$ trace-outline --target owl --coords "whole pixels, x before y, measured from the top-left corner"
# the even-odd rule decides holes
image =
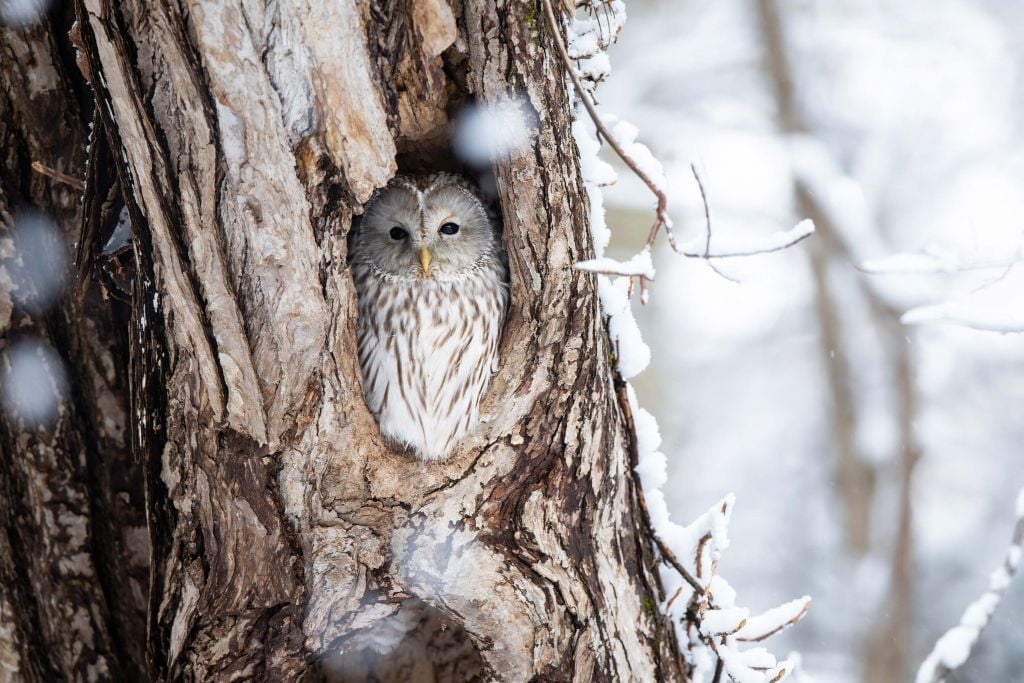
[[[421,459],[434,460],[446,457],[463,436],[473,430],[478,421],[480,403],[497,366],[499,341],[509,303],[507,261],[497,224],[467,179],[449,173],[418,177],[398,176],[369,202],[351,243],[350,259],[358,300],[359,325],[358,348],[364,396],[385,437],[412,449]]]

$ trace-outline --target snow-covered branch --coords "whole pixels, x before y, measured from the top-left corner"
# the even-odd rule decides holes
[[[609,73],[610,67],[604,49],[614,41],[624,21],[625,13],[621,0],[577,5],[604,14],[607,21],[602,22],[591,17],[575,20],[570,28],[568,46],[561,36],[551,0],[542,0],[546,17],[552,31],[554,43],[572,83],[578,101],[582,104],[602,141],[610,146],[620,159],[652,193],[656,200],[655,217],[641,252],[625,263],[602,258],[600,252],[597,258],[574,264],[577,269],[604,275],[629,277],[629,294],[634,280],[638,281],[642,303],[647,303],[647,284],[654,279],[654,269],[650,262],[650,253],[660,232],[664,231],[672,250],[688,257],[705,259],[749,256],[777,251],[793,245],[811,234],[814,229],[812,221],[803,221],[792,230],[774,234],[763,240],[736,243],[711,251],[711,225],[709,203],[704,186],[696,166],[691,166],[704,203],[707,228],[703,249],[679,248],[673,232],[673,223],[667,212],[667,183],[662,166],[647,146],[636,141],[638,129],[627,122],[599,114],[591,92]],[[613,171],[610,179],[598,184],[603,186],[615,181]],[[599,166],[601,161],[590,165]]]
[[[1024,333],[1024,307],[1015,288],[1006,286],[1006,281],[1019,277],[1016,266],[1024,259],[1024,242],[967,256],[950,249],[934,246],[917,253],[900,253],[870,259],[870,253],[883,253],[887,249],[873,223],[870,210],[856,181],[843,173],[820,143],[796,136],[790,142],[792,166],[797,183],[808,200],[828,219],[839,247],[846,257],[859,264],[859,271],[876,276],[862,281],[874,301],[895,311],[907,311],[900,317],[903,324],[947,323],[980,330],[1007,333]],[[992,271],[996,276],[986,286],[963,295],[926,305],[917,305],[928,292],[901,278],[898,286],[892,285],[887,276],[921,276],[952,275]],[[699,239],[687,244],[692,251],[700,251]]]
[[[904,324],[947,323],[983,331],[1002,333],[1024,333],[1024,308],[1016,301],[999,302],[991,305],[987,302],[978,302],[976,297],[969,296],[958,299],[951,299],[937,304],[915,307],[903,314],[900,319]]]
[[[696,238],[680,244],[678,251],[687,257],[696,258],[732,258],[754,256],[782,250],[792,246],[813,234],[815,230],[814,223],[809,219],[804,219],[791,229],[757,237],[748,236],[743,238],[715,237],[707,244],[703,238]]]
[[[575,264],[575,269],[607,275],[644,278],[653,281],[655,272],[651,257],[651,253],[649,247],[645,247],[640,252],[636,254],[627,261],[619,261],[606,257],[581,261]]]
[[[1011,542],[1001,566],[991,574],[987,591],[968,606],[961,617],[959,624],[948,631],[937,641],[932,651],[919,668],[915,681],[919,683],[942,683],[946,677],[966,662],[983,629],[987,626],[1021,564],[1022,550],[1024,543],[1024,489],[1022,489],[1016,499],[1016,523]]]
[[[952,250],[932,247],[920,253],[902,253],[876,259],[865,260],[861,265],[862,270],[873,275],[930,276],[934,275],[947,276],[977,272],[991,271],[994,275],[988,282],[970,292],[934,303],[909,307],[901,317],[901,322],[908,325],[944,323],[985,331],[1003,333],[1024,333],[1024,308],[1017,293],[1019,288],[1007,286],[1006,282],[1023,277],[1018,266],[1024,258],[1024,242],[992,253],[987,253],[983,258],[965,257]]]
[[[1024,246],[1023,244],[1005,257],[986,260],[966,260],[950,250],[933,248],[920,253],[900,253],[877,259],[866,260],[861,265],[861,269],[868,273],[884,275],[899,274],[925,275],[932,274],[949,274],[974,270],[1004,269],[1019,263],[1024,255]]]
[[[600,116],[582,79],[594,81],[587,69],[601,61],[593,46],[609,44],[625,19],[621,1],[584,3],[583,10],[593,13],[613,13],[611,19],[595,23],[592,16],[574,20],[567,30],[570,38],[568,51],[561,39],[550,0],[542,2],[578,102],[573,131],[579,151],[581,171],[590,202],[590,218],[596,258],[574,264],[577,269],[598,274],[598,289],[617,363],[619,405],[630,436],[630,459],[643,523],[662,560],[661,575],[667,597],[660,610],[675,627],[690,680],[720,682],[724,674],[741,683],[771,683],[780,680],[793,670],[794,660],[779,661],[762,647],[741,649],[743,642],[762,640],[799,621],[811,605],[807,596],[750,618],[750,610],[736,604],[736,592],[718,572],[719,560],[729,543],[728,528],[735,497],[729,494],[686,527],[671,520],[662,487],[668,478],[666,456],[659,451],[660,435],[655,418],[638,406],[632,387],[625,380],[642,371],[651,359],[630,309],[630,295],[634,280],[640,283],[642,302],[646,297],[646,284],[656,275],[651,256],[656,237],[663,227],[672,248],[681,254],[705,259],[749,255],[777,250],[801,240],[814,231],[810,221],[755,243],[727,244],[713,237],[708,198],[697,166],[691,167],[705,203],[706,234],[690,253],[676,244],[667,214],[664,171],[647,147],[636,141],[638,129],[609,115]],[[657,197],[656,218],[641,251],[626,261],[619,261],[603,256],[610,237],[601,188],[615,182],[615,170],[598,156],[602,142],[607,142]],[[590,67],[575,68],[569,56],[586,54]],[[605,62],[599,77],[606,75],[608,66]]]

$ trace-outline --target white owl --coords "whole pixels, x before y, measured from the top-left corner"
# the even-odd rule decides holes
[[[508,271],[498,227],[468,181],[450,173],[418,177],[398,176],[370,201],[353,238],[350,258],[359,305],[359,359],[365,398],[385,437],[412,448],[423,460],[446,458],[460,439],[477,426],[479,406],[497,364],[498,345],[509,302]]]

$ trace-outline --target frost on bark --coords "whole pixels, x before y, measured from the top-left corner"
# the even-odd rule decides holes
[[[671,626],[658,615],[660,592],[628,465],[629,445],[593,277],[570,266],[593,255],[564,74],[538,6],[528,2],[445,1],[78,0],[29,33],[6,30],[3,59],[29,69],[41,64],[7,41],[35,41],[64,81],[40,103],[6,81],[2,133],[24,141],[4,158],[4,200],[29,203],[54,214],[70,243],[78,241],[83,283],[57,314],[16,324],[34,325],[65,353],[75,390],[48,442],[5,420],[0,530],[13,538],[0,545],[0,632],[15,634],[0,650],[0,666],[14,657],[20,679],[117,678],[144,672],[150,679],[505,680],[682,680]],[[348,230],[372,192],[399,171],[458,168],[447,146],[450,121],[467,102],[485,103],[518,100],[536,126],[530,145],[493,165],[512,277],[512,309],[481,427],[448,462],[421,463],[385,444],[362,399],[355,349],[356,305],[346,254]],[[133,257],[106,249],[122,200],[131,219]],[[82,205],[73,189],[27,170],[34,159],[87,181]],[[53,524],[45,487],[58,487],[77,535]],[[75,559],[73,580],[54,580],[51,548]],[[97,102],[87,169],[85,145],[93,91]],[[62,114],[62,124],[33,120],[38,111]],[[66,38],[72,15],[79,21],[78,38]]]

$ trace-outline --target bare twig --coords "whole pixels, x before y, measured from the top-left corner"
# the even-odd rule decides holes
[[[699,539],[695,555],[696,553],[695,565],[698,579],[703,579],[702,573],[703,557],[703,551],[704,547],[711,539],[711,533],[707,533]]]
[[[34,171],[52,179],[67,185],[81,192],[85,192],[85,183],[79,179],[51,168],[37,161],[33,161],[31,166]]]
[[[682,592],[682,586],[679,586],[673,594],[666,603],[665,608],[666,615],[670,610],[672,605]]]
[[[682,565],[668,546],[651,530],[651,536],[655,541],[663,560],[675,569],[680,575],[694,590],[700,594],[704,593],[705,587]],[[642,488],[637,480],[638,487],[638,491],[641,501],[641,506],[646,514],[646,501],[643,494]]]
[[[695,163],[691,162],[690,167],[695,180],[698,186],[703,204],[706,227],[706,236],[704,253],[702,257],[711,269],[717,274],[727,280],[734,283],[738,283],[738,281],[722,272],[711,260],[710,248],[712,236],[712,225],[710,213],[710,207],[704,183],[699,171]],[[672,245],[673,249],[679,253],[681,253],[674,243]],[[670,242],[674,242],[673,238]]]

